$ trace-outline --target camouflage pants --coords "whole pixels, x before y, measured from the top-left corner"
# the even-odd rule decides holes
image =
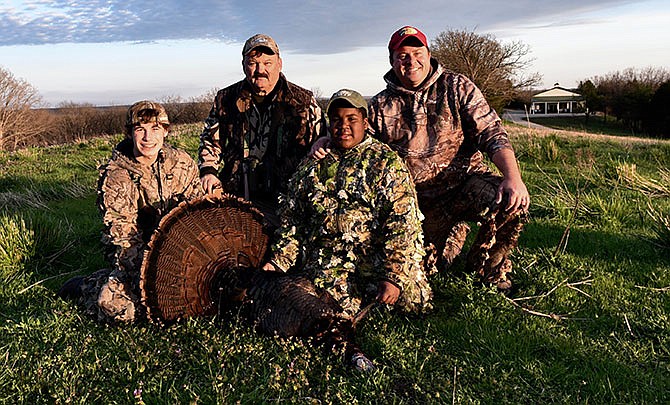
[[[133,322],[139,318],[142,310],[138,288],[139,284],[132,276],[108,269],[102,269],[85,278],[82,285],[82,295],[79,301],[87,314],[92,316],[99,321],[112,323],[123,322]]]
[[[478,274],[483,282],[497,284],[508,280],[507,274],[511,272],[512,267],[508,256],[517,245],[518,239],[527,218],[526,214],[509,215],[503,210],[506,203],[504,198],[500,205],[495,203],[496,194],[502,178],[491,173],[472,175],[458,187],[441,198],[428,202],[420,200],[421,209],[425,217],[423,228],[426,242],[434,245],[437,251],[439,269],[448,268],[456,257],[460,254],[470,229],[467,221],[474,221],[481,225],[467,257],[467,269]]]

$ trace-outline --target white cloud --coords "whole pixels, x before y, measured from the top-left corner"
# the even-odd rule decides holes
[[[640,68],[649,66],[670,68],[670,32],[667,28],[670,17],[670,8],[660,0],[654,0],[636,7],[626,4],[605,10],[586,12],[578,17],[552,24],[532,25],[518,27],[513,30],[503,30],[496,33],[501,40],[521,40],[530,45],[535,59],[535,69],[543,74],[545,88],[557,82],[566,87],[575,87],[582,80],[631,67]]]
[[[583,0],[502,2],[492,0],[458,1],[430,0],[408,4],[406,0],[341,1],[337,2],[292,0],[246,2],[241,0],[170,0],[157,3],[105,0],[67,1],[0,1],[0,64],[37,87],[51,105],[66,100],[99,104],[118,103],[126,104],[141,98],[158,98],[170,95],[193,96],[233,83],[241,78],[240,51],[245,38],[260,32],[268,33],[278,41],[284,60],[284,71],[289,79],[307,88],[319,88],[326,97],[341,87],[351,87],[369,96],[383,87],[382,75],[389,68],[385,46],[393,30],[405,24],[415,24],[431,38],[448,29],[465,29],[494,34],[501,40],[520,40],[530,46],[535,61],[534,70],[543,73],[547,87],[557,81],[570,88],[580,79],[631,66],[670,66],[670,32],[667,28],[670,10],[667,0],[625,1],[615,0],[587,1]]]
[[[487,30],[512,22],[544,20],[552,16],[567,15],[621,3],[632,3],[619,0],[584,1],[568,0],[545,2],[540,5],[538,1],[525,0],[510,2],[489,0],[465,2],[458,1],[426,0],[412,8],[405,0],[372,0],[364,3],[352,0],[342,0],[337,2],[293,0],[249,2],[245,0],[202,0],[190,1],[170,0],[157,3],[125,1],[91,0],[85,2],[68,0],[54,1],[32,1],[18,7],[14,1],[2,7],[3,12],[0,16],[0,45],[35,44],[72,42],[83,43],[98,43],[122,41],[215,38],[241,41],[259,31],[271,34],[286,48],[305,53],[327,53],[347,51],[362,46],[382,46],[394,29],[406,24],[418,25],[431,37],[448,28],[461,28]]]

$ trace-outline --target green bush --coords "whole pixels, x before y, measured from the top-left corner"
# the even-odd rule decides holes
[[[26,286],[32,275],[26,270],[26,263],[33,258],[36,253],[35,235],[33,231],[26,223],[22,217],[15,215],[0,215],[0,296],[4,296]]]

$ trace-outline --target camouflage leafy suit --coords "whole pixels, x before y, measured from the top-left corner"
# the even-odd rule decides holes
[[[360,310],[361,302],[373,299],[379,280],[390,281],[402,290],[398,305],[402,310],[418,312],[429,309],[432,293],[422,267],[422,259],[424,255],[421,225],[422,217],[417,205],[416,194],[406,167],[398,155],[387,146],[367,135],[363,142],[348,150],[334,149],[329,156],[321,160],[305,160],[290,181],[287,193],[282,196],[279,210],[281,225],[277,232],[277,242],[273,245],[271,262],[282,271],[293,269],[307,273],[319,288],[325,289],[339,302],[346,316],[353,316]]]

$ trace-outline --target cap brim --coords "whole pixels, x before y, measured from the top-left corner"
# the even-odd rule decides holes
[[[264,45],[260,44],[262,45],[257,45],[247,50],[244,56],[246,56],[253,51],[259,48],[263,48],[264,52],[262,53],[267,53],[273,55],[278,54],[278,52],[277,52],[270,47],[266,45]]]

